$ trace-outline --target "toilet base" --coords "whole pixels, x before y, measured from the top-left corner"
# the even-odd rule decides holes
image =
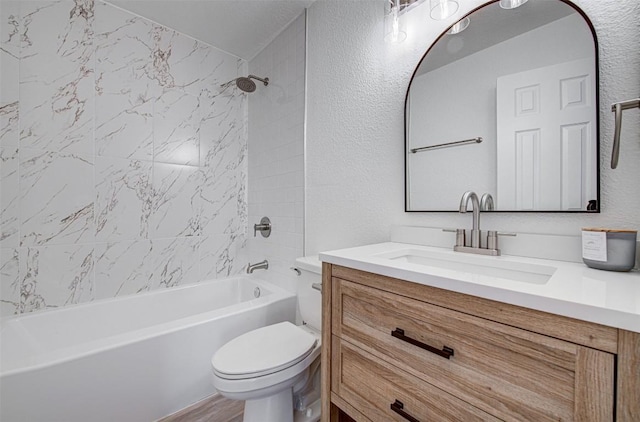
[[[293,422],[293,392],[292,388],[288,388],[278,393],[265,397],[245,401],[244,414],[243,422]]]
[[[305,410],[294,410],[294,422],[316,422],[320,421],[321,417],[321,399],[319,399],[309,405]]]

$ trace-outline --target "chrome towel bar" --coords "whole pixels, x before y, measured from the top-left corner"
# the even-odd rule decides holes
[[[421,152],[427,150],[437,149],[468,144],[475,143],[481,143],[483,140],[482,136],[470,139],[464,140],[445,143],[410,149],[410,152],[413,153]]]
[[[614,136],[612,153],[611,162],[611,168],[614,169],[616,168],[618,164],[620,145],[620,136],[622,120],[622,111],[625,110],[635,108],[640,108],[640,98],[629,100],[620,102],[613,104],[611,109],[615,114],[615,121]]]

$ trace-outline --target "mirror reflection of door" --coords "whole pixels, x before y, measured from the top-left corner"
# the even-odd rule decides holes
[[[593,68],[591,60],[583,59],[499,77],[497,81],[497,193],[496,200],[499,208],[517,210],[581,210],[591,200],[596,198],[596,167],[595,140],[596,114],[590,91],[593,84]]]

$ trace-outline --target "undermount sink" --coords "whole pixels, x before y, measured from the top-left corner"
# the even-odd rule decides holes
[[[408,263],[449,270],[476,275],[536,284],[546,284],[555,271],[556,267],[534,264],[499,260],[492,257],[478,257],[459,254],[454,252],[448,253],[441,253],[416,249],[406,249],[378,254],[374,256],[400,263]]]

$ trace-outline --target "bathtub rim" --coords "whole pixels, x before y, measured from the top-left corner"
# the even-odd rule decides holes
[[[151,338],[204,324],[223,316],[233,316],[249,309],[260,308],[278,302],[295,298],[296,294],[289,291],[261,278],[243,275],[236,275],[226,278],[247,280],[271,291],[271,294],[252,299],[213,310],[142,328],[66,347],[43,353],[34,358],[32,363],[21,364],[4,371],[4,365],[0,360],[0,380],[26,372],[45,369],[52,366],[91,356],[119,348],[135,342],[147,340]],[[51,312],[62,311],[69,309],[82,309],[93,305],[129,299],[134,299],[141,295],[147,296],[157,294],[169,293],[173,291],[193,288],[204,285],[202,283],[212,284],[226,279],[212,279],[159,290],[153,290],[148,292],[120,297],[102,299],[64,307],[49,309],[32,313],[16,315],[0,319],[0,324],[4,325],[9,321],[45,315]]]
[[[118,296],[98,299],[57,307],[52,307],[19,314],[13,314],[0,317],[0,328],[8,321],[18,319],[37,317],[49,313],[80,309],[87,307],[118,301],[127,301],[154,295],[160,295],[178,291],[191,289],[206,284],[214,284],[218,282],[234,279],[246,279],[253,282],[264,284],[275,292],[291,293],[291,292],[266,280],[255,275],[239,274],[235,274],[224,278],[210,279],[183,284],[166,288],[159,288],[138,293],[134,293]],[[291,294],[296,295],[296,293]]]

